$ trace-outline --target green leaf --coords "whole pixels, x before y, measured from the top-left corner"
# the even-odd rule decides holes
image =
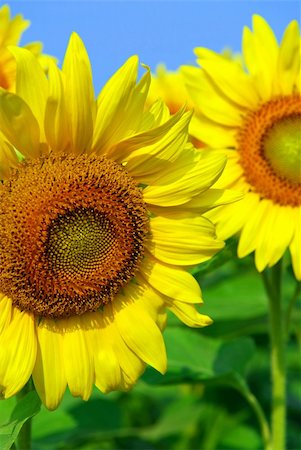
[[[202,307],[202,313],[210,315],[214,321],[239,320],[251,319],[267,314],[267,306],[266,295],[262,285],[262,281],[260,275],[253,269],[246,271],[224,272],[223,278],[217,283],[214,279],[213,283],[206,286],[206,280],[202,283],[204,299],[204,304]]]
[[[214,321],[213,325],[203,330],[204,334],[208,336],[224,337],[231,338],[243,335],[256,334],[267,334],[268,330],[268,311],[266,294],[263,285],[261,275],[256,271],[252,257],[247,257],[241,260],[234,259],[230,261],[218,270],[203,277],[198,274],[195,275],[203,290],[204,303],[201,312],[210,316]],[[284,272],[283,285],[283,307],[286,308],[289,301],[294,294],[295,284],[291,280],[290,275]],[[292,319],[295,328],[300,322],[301,309],[295,308]]]
[[[16,402],[16,398],[14,396],[7,399],[1,399],[0,404],[0,426],[5,423],[7,423],[15,406]]]
[[[164,410],[159,420],[151,427],[140,430],[140,436],[151,441],[157,441],[171,435],[176,435],[185,433],[196,425],[200,417],[203,406],[198,400],[198,398],[192,397],[181,398],[168,405]]]
[[[197,331],[179,327],[174,327],[166,330],[164,335],[166,343],[168,359],[168,372],[163,376],[151,369],[147,370],[143,378],[147,382],[153,384],[164,384],[190,382],[200,382],[207,383],[217,382],[243,388],[245,387],[244,375],[248,363],[254,354],[255,348],[253,341],[249,338],[241,338],[230,341],[225,341],[209,338],[204,336]]]
[[[262,441],[260,436],[257,431],[251,428],[250,426],[242,424],[237,424],[233,427],[229,427],[227,431],[225,431],[224,435],[221,440],[220,444],[224,449],[239,450],[249,450],[258,449],[262,448]]]
[[[41,403],[40,399],[35,391],[31,391],[21,398],[17,403],[15,407],[12,412],[9,422],[5,424],[0,427],[0,446],[1,450],[9,450],[17,438],[20,431],[24,423],[29,419],[35,415],[40,411]]]

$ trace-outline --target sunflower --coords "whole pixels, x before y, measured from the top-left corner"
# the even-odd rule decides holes
[[[180,71],[168,71],[163,63],[157,67],[156,73],[152,74],[150,87],[146,104],[150,105],[159,99],[162,99],[167,106],[171,114],[174,114],[180,110],[184,105],[187,110],[192,110],[194,106],[185,85],[185,79]],[[189,138],[195,147],[199,148],[203,146],[201,141],[193,137],[193,133],[189,132],[190,137]]]
[[[0,129],[7,140],[1,150],[0,233],[0,393],[5,398],[15,395],[32,376],[38,394],[49,409],[55,409],[61,400],[67,385],[73,395],[88,399],[94,383],[101,391],[127,390],[135,383],[148,363],[162,373],[166,371],[166,356],[162,333],[168,308],[188,326],[201,327],[212,323],[210,318],[197,312],[196,305],[203,303],[198,283],[184,268],[208,259],[224,246],[217,238],[213,224],[199,214],[234,198],[230,191],[211,188],[223,170],[225,156],[197,152],[187,140],[187,131],[191,114],[182,110],[172,116],[161,102],[157,102],[148,110],[144,110],[150,79],[148,67],[141,80],[137,80],[138,58],[134,55],[117,71],[94,100],[90,62],[82,41],[73,33],[66,52],[62,70],[50,63],[48,79],[37,61],[29,51],[15,47],[10,48],[16,59],[18,76],[15,93],[0,91]]]
[[[218,155],[221,151],[227,154],[228,158],[226,169],[214,187],[219,188],[235,188],[246,194],[241,201],[213,210],[206,215],[217,224],[217,233],[220,238],[225,239],[239,232],[238,256],[243,257],[255,251],[255,262],[258,272],[274,265],[289,247],[294,271],[297,279],[301,280],[301,139],[300,134],[301,122],[300,69],[300,33],[297,21],[293,21],[288,25],[279,46],[272,30],[262,17],[255,15],[253,19],[253,31],[246,27],[243,34],[242,52],[246,70],[235,62],[225,60],[216,53],[204,48],[199,48],[195,50],[201,68],[183,67],[182,73],[184,74],[190,94],[201,113],[193,118],[193,129],[197,131],[197,137],[211,147],[212,154]]]
[[[153,73],[147,101],[151,104],[160,97],[168,107],[171,114],[174,114],[182,108],[185,103],[188,109],[192,109],[193,105],[191,100],[189,100],[189,96],[185,84],[185,80],[180,71],[169,71],[164,64],[160,64],[157,68],[154,74]]]
[[[14,90],[15,88],[16,67],[15,60],[11,54],[7,49],[7,45],[18,45],[23,33],[31,23],[27,20],[24,20],[22,15],[20,14],[11,19],[10,10],[9,5],[5,5],[0,8],[0,87],[9,90]],[[56,59],[48,55],[42,54],[43,45],[39,42],[33,42],[23,46],[34,54],[38,59],[44,69],[46,71],[50,60],[56,61],[54,60]]]

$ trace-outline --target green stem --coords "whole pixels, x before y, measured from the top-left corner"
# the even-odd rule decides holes
[[[16,446],[18,450],[30,450],[31,448],[31,434],[32,422],[32,418],[29,418],[23,425],[20,431],[16,441]],[[17,401],[21,400],[25,395],[33,389],[31,380],[28,381],[28,382],[23,388],[17,395]]]
[[[267,271],[263,271],[263,279],[268,297],[269,301],[270,331],[271,353],[271,366],[272,388],[272,446],[273,450],[284,450],[286,446],[286,378],[285,355],[285,340],[284,317],[281,307],[281,261],[270,270],[271,275],[270,279]]]
[[[264,446],[264,450],[272,450],[271,443],[271,438],[269,426],[264,413],[256,397],[248,390],[250,389],[245,389],[241,390],[241,392],[244,396],[253,410],[256,416],[259,423],[260,428]]]

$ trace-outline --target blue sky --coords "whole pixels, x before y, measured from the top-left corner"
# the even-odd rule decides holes
[[[62,61],[70,33],[75,30],[83,39],[89,53],[92,65],[96,93],[114,71],[132,54],[138,54],[142,62],[150,66],[153,72],[158,63],[164,62],[170,70],[175,70],[180,64],[194,63],[193,47],[204,46],[220,51],[227,46],[238,52],[241,46],[241,34],[244,25],[251,26],[252,15],[256,13],[262,15],[271,24],[278,39],[280,39],[287,24],[294,19],[300,20],[300,0],[269,0],[263,1],[251,0],[223,1],[213,0],[209,1],[199,0],[190,1],[171,0],[135,1],[67,0],[63,1],[31,0],[25,1],[18,0],[7,2],[13,14],[21,13],[31,21],[31,26],[24,34],[22,43],[39,40],[44,43],[45,52],[52,54]]]

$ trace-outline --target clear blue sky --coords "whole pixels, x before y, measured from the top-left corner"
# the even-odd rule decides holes
[[[204,46],[220,51],[226,47],[231,47],[235,52],[241,49],[241,34],[244,25],[251,25],[252,14],[257,13],[267,18],[279,40],[286,26],[291,20],[296,19],[300,22],[300,0],[239,0],[235,1],[173,0],[134,1],[68,0],[63,1],[31,0],[26,1],[16,0],[7,2],[13,14],[21,13],[31,21],[31,26],[23,35],[22,44],[40,39],[44,44],[45,52],[55,55],[61,62],[71,32],[76,31],[83,39],[89,53],[93,69],[96,93],[113,72],[132,54],[138,54],[141,61],[149,65],[153,71],[158,63],[164,62],[170,70],[175,70],[180,64],[194,63],[193,47]]]

